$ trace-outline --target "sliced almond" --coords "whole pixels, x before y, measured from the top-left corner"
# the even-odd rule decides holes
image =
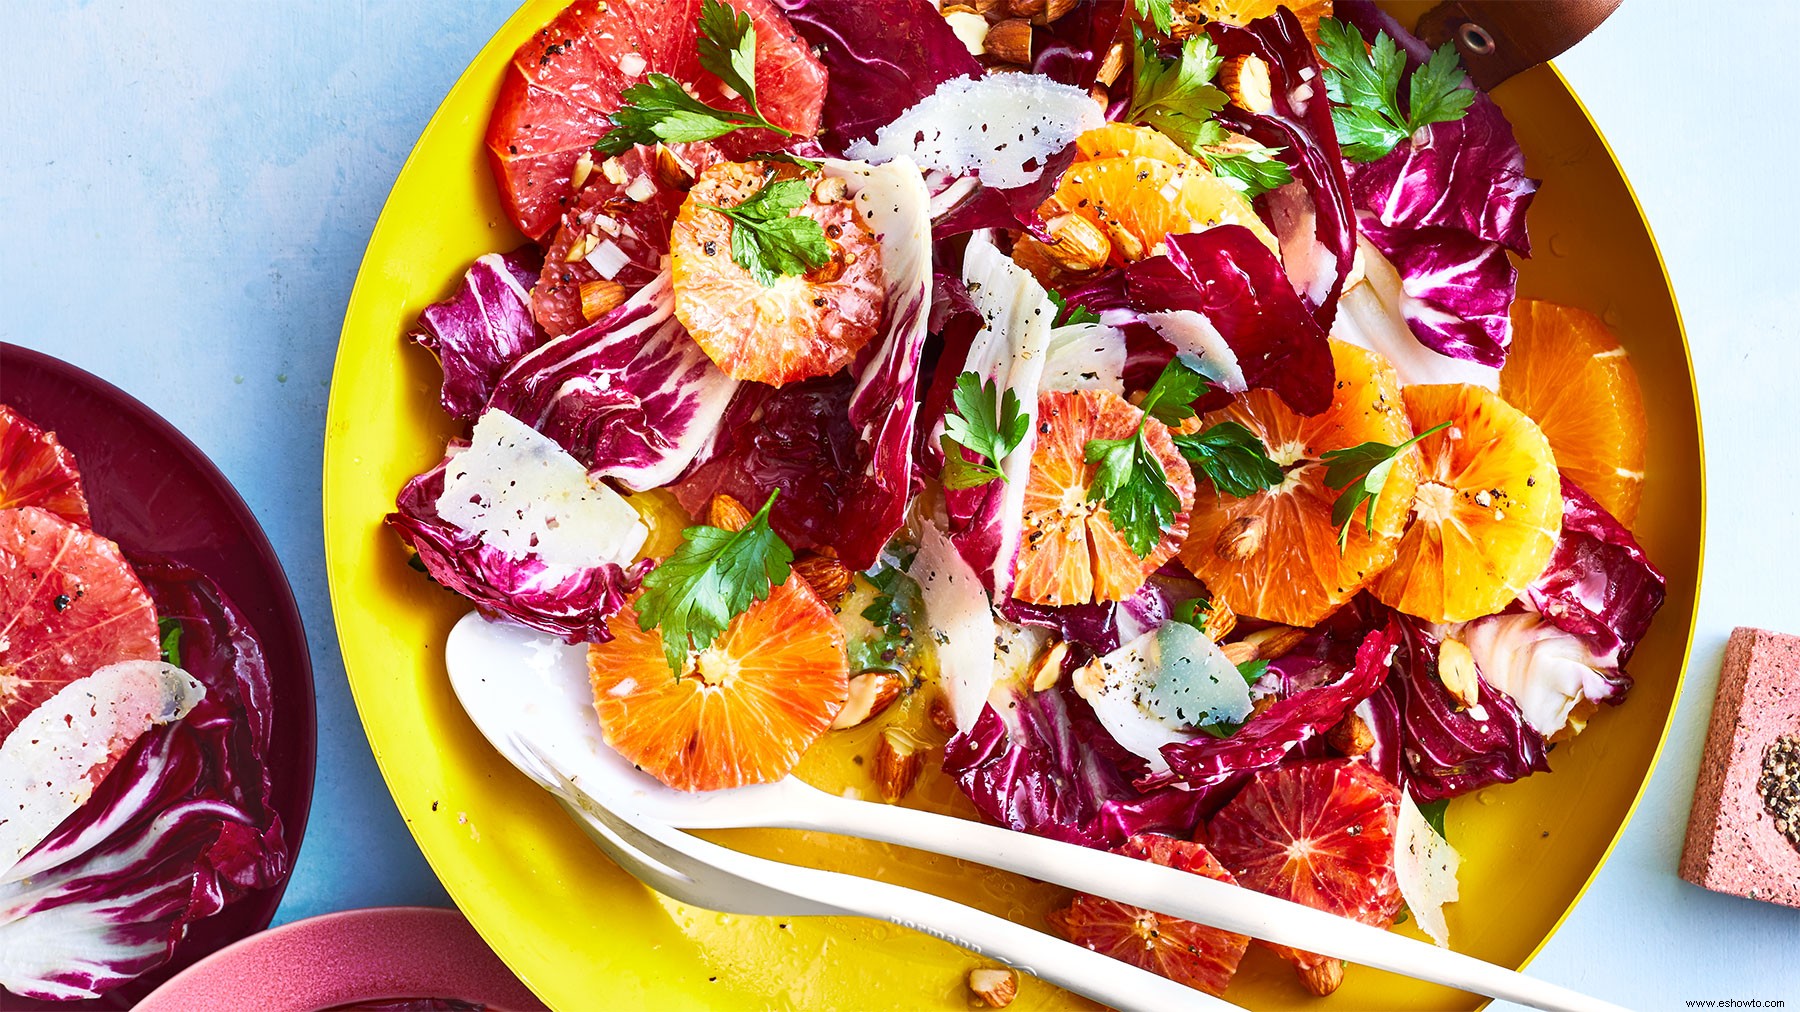
[[[902,678],[893,672],[871,671],[853,676],[849,681],[846,702],[832,721],[831,728],[839,730],[859,726],[887,709],[899,696],[904,686]]]
[[[692,186],[696,177],[693,167],[666,145],[658,144],[655,150],[655,163],[658,179],[667,186],[684,191]]]
[[[1319,964],[1310,968],[1296,967],[1296,972],[1304,987],[1314,996],[1323,997],[1333,994],[1341,985],[1344,977],[1344,963],[1340,959],[1328,957]]]
[[[850,590],[855,575],[836,558],[820,551],[805,553],[794,562],[792,568],[825,603],[834,605]]]
[[[1031,18],[1032,22],[1039,25],[1047,25],[1063,17],[1078,5],[1079,0],[1047,0],[1044,10]]]
[[[625,288],[617,282],[601,279],[581,283],[579,287],[582,315],[587,321],[592,322],[623,303],[626,296]]]
[[[1096,83],[1105,86],[1111,86],[1125,67],[1125,48],[1123,42],[1115,42],[1109,48],[1103,58],[1102,62],[1096,72]]]
[[[1145,248],[1141,239],[1116,222],[1107,221],[1105,231],[1107,236],[1115,250],[1127,261],[1137,261],[1145,256]]]
[[[847,196],[847,183],[842,177],[834,176],[824,176],[814,185],[813,196],[819,203],[828,204],[844,200]]]
[[[880,794],[886,802],[894,803],[904,798],[915,784],[922,768],[923,753],[902,733],[890,728],[883,732],[876,754],[874,775]]]
[[[571,188],[577,190],[583,186],[591,174],[594,167],[593,154],[591,150],[584,150],[578,158],[573,168],[571,176]]]
[[[1236,562],[1248,559],[1259,551],[1263,544],[1266,521],[1260,516],[1251,515],[1240,517],[1223,526],[1215,540],[1214,549],[1218,557],[1227,561]]]
[[[1244,110],[1258,114],[1270,112],[1273,107],[1271,82],[1268,65],[1259,57],[1251,55],[1233,57],[1224,61],[1217,76],[1220,85],[1234,103]]]
[[[1474,705],[1479,702],[1479,676],[1477,666],[1468,647],[1459,640],[1447,638],[1440,645],[1438,664],[1438,677],[1451,696],[1464,708]]]
[[[1372,730],[1362,718],[1354,713],[1349,713],[1326,734],[1326,743],[1345,756],[1352,758],[1366,754],[1374,747],[1376,740]]]
[[[603,176],[607,181],[616,185],[622,185],[626,182],[627,174],[622,164],[617,157],[609,157],[601,163],[600,168]]]
[[[708,514],[708,522],[711,526],[734,532],[742,529],[749,524],[753,515],[741,502],[727,494],[721,493],[715,495],[709,503]]]
[[[1069,649],[1067,642],[1059,641],[1048,648],[1034,665],[1031,687],[1034,692],[1046,691],[1059,681],[1064,663],[1068,655]]]
[[[597,236],[591,233],[584,233],[574,241],[566,252],[563,259],[565,263],[576,263],[587,257],[597,246],[599,241]]]
[[[969,989],[989,1008],[1004,1008],[1011,1004],[1017,993],[1017,977],[1011,969],[997,968],[978,968],[971,971],[968,978]]]
[[[1244,640],[1255,648],[1257,657],[1268,660],[1278,659],[1290,652],[1310,634],[1306,629],[1284,626],[1272,626],[1246,635]]]
[[[1032,27],[1029,21],[1016,16],[992,25],[985,36],[984,47],[987,54],[1005,63],[1020,65],[1030,64],[1032,56]]]

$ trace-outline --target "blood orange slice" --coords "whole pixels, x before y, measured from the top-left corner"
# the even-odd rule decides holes
[[[657,71],[689,85],[700,100],[714,107],[747,110],[741,97],[726,98],[722,82],[700,68],[697,55],[697,20],[702,0],[577,0],[521,46],[506,69],[486,136],[489,159],[508,215],[525,235],[541,241],[552,231],[572,201],[571,175],[580,156],[611,128],[608,115],[620,108],[622,91]],[[767,119],[806,139],[818,130],[826,79],[826,70],[769,0],[726,0],[751,17],[756,33],[756,82],[760,110]],[[785,139],[769,130],[742,130],[719,139],[722,149],[735,156],[779,146]]]
[[[1251,941],[1247,936],[1208,927],[1088,894],[1078,894],[1068,907],[1047,915],[1052,927],[1075,943],[1212,994],[1223,995]],[[1136,858],[1220,881],[1235,883],[1235,879],[1202,844],[1156,835],[1133,836],[1118,852]]]
[[[1330,407],[1318,416],[1298,415],[1269,390],[1254,390],[1238,396],[1231,405],[1202,418],[1202,426],[1235,421],[1260,437],[1273,460],[1288,471],[1284,483],[1240,500],[1221,493],[1209,484],[1199,490],[1188,536],[1181,549],[1181,560],[1234,614],[1297,626],[1313,626],[1352,597],[1392,562],[1420,473],[1416,450],[1401,454],[1376,501],[1374,534],[1367,533],[1364,511],[1358,513],[1342,549],[1331,509],[1340,492],[1325,485],[1324,453],[1370,441],[1396,446],[1413,436],[1401,399],[1396,370],[1381,355],[1334,340],[1330,343],[1337,381]]]
[[[0,510],[0,742],[25,716],[67,684],[117,661],[157,659],[160,655],[156,614],[149,596],[114,543],[39,507]]]
[[[1362,761],[1324,760],[1263,769],[1215,817],[1208,827],[1211,851],[1243,886],[1382,928],[1390,925],[1402,902],[1394,867],[1394,836],[1398,825],[1400,791]],[[1281,946],[1269,946],[1302,970],[1321,965],[1326,957]]]
[[[850,201],[820,185],[795,213],[815,219],[824,231],[831,259],[805,274],[781,276],[767,287],[734,259],[732,231],[740,226],[710,207],[735,207],[777,179],[795,178],[793,167],[761,162],[721,163],[702,172],[681,208],[671,236],[672,270],[676,315],[713,361],[731,377],[776,385],[833,373],[848,365],[879,328],[885,297],[881,247]]]
[[[1513,338],[1500,382],[1500,394],[1539,425],[1553,450],[1558,467],[1629,529],[1636,517],[1644,479],[1648,426],[1641,389],[1627,353],[1600,318],[1585,310],[1522,298],[1512,306]]]
[[[1278,252],[1277,241],[1246,198],[1194,159],[1179,164],[1142,156],[1093,159],[1077,163],[1064,175],[1054,198],[1060,206],[1091,221],[1110,237],[1114,262],[1132,261],[1160,253],[1167,234],[1201,231],[1222,224],[1238,224],[1250,229],[1271,251]]]
[[[1425,438],[1418,446],[1425,471],[1411,506],[1414,520],[1399,544],[1394,563],[1374,580],[1370,590],[1384,604],[1432,622],[1461,622],[1498,612],[1513,602],[1546,566],[1560,534],[1563,506],[1557,463],[1541,430],[1523,413],[1483,387],[1443,384],[1407,386],[1403,396],[1413,425],[1420,433],[1448,421],[1450,427]]]
[[[1181,505],[1174,522],[1147,556],[1139,557],[1124,540],[1105,504],[1087,499],[1099,465],[1085,460],[1085,447],[1090,440],[1126,439],[1135,432],[1144,413],[1110,391],[1049,392],[1040,396],[1037,417],[1038,434],[1024,496],[1023,533],[1012,594],[1031,603],[1058,605],[1124,600],[1137,592],[1151,573],[1170,559],[1186,535],[1189,513],[1195,498],[1195,480],[1190,466],[1175,447],[1166,426],[1151,418],[1143,433]]]
[[[708,648],[698,652],[680,679],[672,673],[664,654],[661,632],[640,630],[634,601],[609,623],[614,639],[589,647],[589,667],[596,708],[607,743],[632,763],[669,786],[692,792],[778,781],[789,773],[807,748],[825,732],[847,696],[847,665],[844,636],[831,611],[800,578],[791,578],[736,618]]]
[[[49,433],[43,430],[8,406],[0,404],[0,510],[35,505],[83,527],[89,524],[88,509],[74,456]]]

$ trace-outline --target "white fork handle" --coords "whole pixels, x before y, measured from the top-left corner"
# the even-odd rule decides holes
[[[1427,981],[1555,1012],[1625,1012],[1619,1007],[1482,960],[1244,888],[1126,857],[935,813],[842,798],[823,794],[775,814],[765,825],[814,830],[881,841],[988,865],[1215,927]]]

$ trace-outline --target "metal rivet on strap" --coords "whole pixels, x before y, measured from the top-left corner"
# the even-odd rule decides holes
[[[1480,26],[1472,22],[1464,22],[1457,30],[1459,44],[1466,52],[1477,55],[1486,55],[1494,51],[1495,44],[1490,34]]]

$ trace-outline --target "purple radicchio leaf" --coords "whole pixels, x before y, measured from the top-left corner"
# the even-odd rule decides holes
[[[1294,286],[1321,327],[1328,330],[1355,255],[1356,224],[1337,138],[1316,53],[1292,11],[1282,8],[1241,28],[1215,21],[1205,27],[1223,57],[1256,56],[1269,66],[1272,109],[1254,114],[1229,104],[1215,116],[1221,124],[1266,146],[1281,149],[1280,159],[1288,166],[1296,182],[1258,198],[1265,216],[1280,241],[1282,258]]]
[[[1377,741],[1368,758],[1378,770],[1422,801],[1440,800],[1549,770],[1547,740],[1527,722],[1514,702],[1478,675],[1478,703],[1465,709],[1446,690],[1437,674],[1439,643],[1416,619],[1395,618],[1403,633],[1392,676],[1360,711]]]
[[[1505,115],[1486,93],[1476,89],[1476,97],[1461,120],[1430,125],[1380,160],[1348,166],[1354,206],[1373,213],[1378,222],[1390,228],[1456,228],[1482,240],[1497,243],[1525,257],[1531,252],[1525,216],[1539,183],[1525,174],[1525,159]],[[1430,57],[1430,48],[1366,0],[1346,0],[1335,7],[1335,15],[1357,26],[1367,40],[1380,30],[1392,36],[1406,54],[1409,74]]]
[[[1335,679],[1293,691],[1247,721],[1227,738],[1203,737],[1163,746],[1162,753],[1170,764],[1172,778],[1198,789],[1217,786],[1247,773],[1275,765],[1343,720],[1345,715],[1379,689],[1388,675],[1401,634],[1397,625],[1390,621],[1366,633],[1349,668]]]
[[[280,816],[271,808],[268,758],[271,684],[260,645],[244,615],[204,576],[180,564],[133,560],[162,618],[180,620],[183,667],[206,687],[206,695],[184,719],[149,731],[132,746],[87,802],[0,880],[0,986],[16,994],[48,1000],[80,999],[111,991],[165,964],[192,928],[252,891],[276,886],[292,862]]]
[[[1400,299],[1398,309],[1417,341],[1439,354],[1495,368],[1503,366],[1511,338],[1510,310],[1516,288],[1517,272],[1502,246],[1451,228],[1388,228],[1367,217],[1362,222],[1363,234],[1396,270],[1404,297]]]
[[[610,638],[605,619],[619,610],[651,564],[648,559],[624,568],[612,562],[587,568],[545,563],[534,555],[520,558],[483,542],[479,535],[442,519],[436,505],[443,493],[447,466],[463,443],[455,440],[441,463],[410,480],[398,495],[397,510],[386,519],[417,553],[419,561],[434,581],[470,600],[486,617],[509,620],[572,642],[604,642]]]
[[[665,486],[674,480],[712,444],[720,421],[739,384],[720,371],[674,316],[672,290],[666,274],[584,329],[554,339],[514,363],[495,388],[488,406],[504,411],[553,439],[598,477],[612,477],[635,491]]]
[[[1132,597],[1122,601],[1105,601],[1066,606],[1033,604],[1008,596],[996,606],[1001,617],[1016,624],[1051,630],[1061,640],[1084,647],[1096,656],[1107,654],[1167,621],[1171,608],[1171,602],[1159,582],[1147,581]]]
[[[437,355],[444,375],[439,402],[451,417],[469,424],[480,414],[499,379],[516,360],[542,343],[546,338],[532,317],[529,294],[537,281],[539,256],[534,247],[528,246],[507,254],[490,254],[480,257],[470,266],[455,294],[422,310],[411,338]]]
[[[1565,475],[1561,483],[1564,500],[1563,527],[1546,569],[1526,591],[1523,598],[1551,624],[1579,638],[1602,666],[1624,667],[1666,597],[1666,580],[1626,529]]]
[[[1098,849],[1111,849],[1136,833],[1161,831],[1189,837],[1209,804],[1224,800],[1205,793],[1169,787],[1140,792],[1130,781],[1143,762],[1117,746],[1065,679],[1056,689],[1017,696],[1004,719],[991,703],[985,707],[970,730],[954,735],[946,745],[943,766],[986,819],[1015,830]]]

